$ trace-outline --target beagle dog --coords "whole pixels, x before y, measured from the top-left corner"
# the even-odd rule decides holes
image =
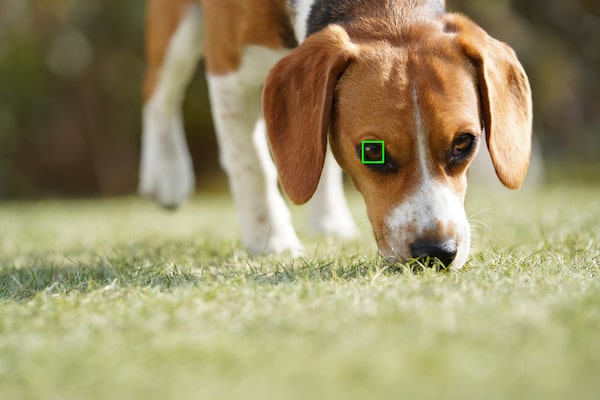
[[[351,235],[356,229],[343,194],[342,170],[348,174],[365,201],[368,216],[379,250],[384,256],[399,262],[436,258],[451,268],[461,268],[467,259],[470,245],[470,228],[464,207],[467,171],[484,137],[498,178],[507,188],[520,188],[528,168],[531,145],[532,105],[528,78],[511,48],[496,40],[463,15],[445,12],[444,0],[149,0],[147,18],[147,70],[145,81],[140,191],[168,208],[178,206],[194,188],[193,168],[184,135],[181,112],[182,95],[200,57],[204,56],[213,117],[218,137],[221,163],[227,174],[240,219],[242,242],[253,253],[299,252],[302,248],[277,185],[277,177],[289,199],[298,205],[309,201],[308,222],[318,232],[341,236]]]

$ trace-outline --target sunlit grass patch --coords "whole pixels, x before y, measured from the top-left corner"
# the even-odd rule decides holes
[[[596,375],[600,369],[600,229],[599,188],[562,185],[538,192],[472,193],[466,205],[475,225],[472,255],[462,271],[410,265],[389,265],[377,254],[360,198],[350,195],[360,232],[357,238],[343,242],[311,236],[302,224],[304,209],[292,208],[306,251],[302,257],[251,257],[239,246],[235,213],[227,194],[201,195],[177,212],[166,212],[140,199],[65,201],[61,200],[0,204],[0,306],[0,389],[1,398],[95,399],[232,398],[280,399],[333,398],[355,399],[374,398],[595,398],[600,388]]]

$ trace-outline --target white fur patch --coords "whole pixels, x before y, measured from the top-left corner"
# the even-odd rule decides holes
[[[412,96],[415,112],[417,147],[417,152],[421,174],[422,181],[424,185],[428,184],[432,180],[429,168],[430,159],[430,155],[428,150],[426,133],[423,126],[423,123],[417,96],[416,86],[413,86],[412,91]]]
[[[171,40],[153,94],[144,106],[143,117],[142,152],[141,157],[139,190],[143,195],[153,198],[159,203],[168,207],[175,207],[181,204],[195,187],[192,161],[188,150],[182,121],[181,108],[184,92],[200,56],[201,42],[201,14],[199,6],[190,6]]]
[[[298,42],[301,43],[306,39],[308,18],[309,18],[315,0],[297,0],[296,3],[295,28],[295,31]]]

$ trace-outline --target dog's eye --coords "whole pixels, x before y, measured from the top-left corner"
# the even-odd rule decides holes
[[[363,161],[367,162],[376,163],[385,163],[384,155],[384,151],[381,143],[368,143],[364,145],[363,152]]]
[[[461,161],[467,158],[471,153],[475,147],[476,140],[475,136],[469,133],[466,133],[459,136],[454,140],[453,147],[451,155],[452,161]]]
[[[398,167],[395,161],[385,149],[384,141],[370,140],[362,141],[361,145],[357,146],[357,153],[363,165],[368,168],[376,172],[383,173],[388,173],[397,171]]]

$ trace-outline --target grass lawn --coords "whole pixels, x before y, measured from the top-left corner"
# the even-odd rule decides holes
[[[541,191],[471,191],[467,206],[474,232],[472,255],[464,269],[458,272],[412,271],[406,268],[390,269],[378,258],[360,197],[351,191],[350,200],[362,233],[357,239],[343,243],[310,236],[302,225],[305,209],[294,207],[294,217],[307,250],[305,258],[251,258],[239,248],[236,216],[228,194],[199,194],[179,212],[166,212],[139,198],[0,203],[0,399],[12,399],[558,399],[598,399],[600,387],[600,185],[588,185],[555,184]]]

